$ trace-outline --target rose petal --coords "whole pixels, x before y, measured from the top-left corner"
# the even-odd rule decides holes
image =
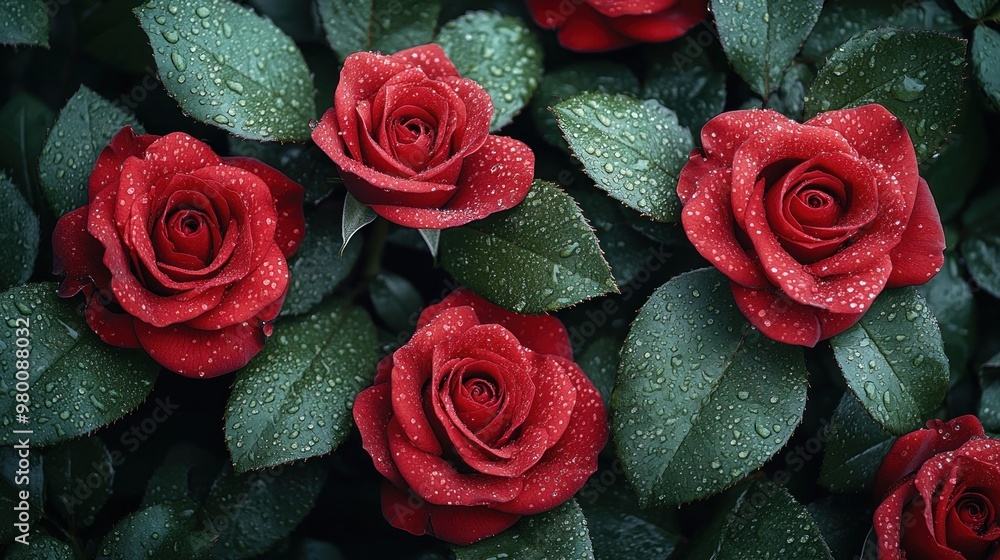
[[[432,79],[437,80],[449,77],[459,77],[460,75],[458,71],[440,46],[434,43],[405,49],[393,54],[390,58],[421,69]]]
[[[456,190],[450,200],[440,208],[423,207],[419,208],[409,204],[389,204],[377,202],[370,203],[372,210],[392,222],[407,227],[433,229],[441,229],[460,226],[494,213],[512,208],[523,200],[530,189],[534,174],[534,153],[528,146],[517,140],[507,137],[489,136],[483,147],[466,158]]]
[[[263,348],[265,336],[261,326],[256,322],[241,323],[225,329],[214,331],[197,330],[184,325],[172,325],[161,329],[137,320],[134,324],[137,337],[142,346],[153,359],[166,368],[186,377],[210,378],[232,372],[244,366]]]
[[[384,517],[394,526],[415,535],[430,535],[450,543],[465,546],[499,533],[513,525],[522,516],[504,513],[485,507],[463,507],[441,506],[429,503],[412,493],[405,493],[387,482],[382,486],[381,505]]]
[[[96,161],[88,181],[88,198],[92,199],[99,191],[111,186],[117,186],[123,163],[130,157],[142,158],[149,145],[161,137],[153,135],[136,135],[134,131],[130,125],[126,125],[113,137],[107,146],[103,148]]]
[[[361,435],[363,448],[371,457],[376,469],[393,484],[401,486],[405,484],[396,467],[389,449],[388,425],[392,416],[391,391],[389,383],[380,383],[366,389],[356,396],[352,410],[352,415]]]
[[[798,124],[777,112],[772,110],[749,109],[725,112],[709,120],[703,127],[701,132],[702,148],[709,163],[718,166],[731,167],[737,150],[747,141],[761,130],[766,128],[780,132],[785,131]]]
[[[336,114],[332,108],[326,112],[312,135],[313,140],[333,161],[338,167],[347,188],[355,198],[366,205],[389,204],[407,207],[439,207],[445,204],[453,195],[456,189],[454,185],[408,180],[384,174],[367,167],[344,152],[344,142],[339,134]]]
[[[472,307],[481,324],[499,324],[515,335],[523,346],[538,353],[554,355],[572,360],[572,349],[567,331],[560,320],[550,315],[528,315],[511,312],[488,301],[466,288],[458,288],[438,303],[428,306],[422,311],[418,320],[417,330],[421,329],[432,320],[446,310],[456,307]]]
[[[390,420],[387,430],[389,441],[389,447],[398,470],[408,486],[414,490],[417,495],[433,504],[453,506],[467,506],[492,505],[510,501],[521,493],[523,482],[517,478],[506,478],[474,473],[465,474],[457,472],[448,461],[436,454],[426,452],[414,446],[402,430],[397,416]]]
[[[920,178],[913,210],[899,244],[889,252],[894,267],[887,283],[889,288],[924,284],[940,271],[944,260],[945,239],[942,225],[935,202],[926,181]]]
[[[73,296],[85,287],[95,284],[106,288],[111,276],[102,264],[104,248],[87,230],[89,207],[84,206],[63,215],[57,222],[52,234],[53,262],[53,273],[57,275],[67,273],[59,288],[59,296],[64,297]]]
[[[730,208],[730,174],[727,168],[711,168],[706,175],[692,180],[684,167],[681,173],[682,180],[696,183],[696,187],[681,212],[681,221],[688,238],[698,252],[731,280],[749,288],[768,288],[772,285],[762,271],[758,262],[750,257],[737,238]]]
[[[569,14],[559,27],[558,34],[559,43],[566,49],[579,52],[596,52],[612,50],[634,44],[632,40],[618,33],[607,23],[607,19],[587,4],[578,5],[576,10]]]
[[[114,312],[108,309],[106,304],[113,303],[113,298],[108,299],[109,292],[88,288],[87,293],[87,306],[85,316],[88,326],[106,343],[113,346],[125,348],[137,348],[141,347],[134,328],[134,318],[127,314]]]
[[[579,490],[597,469],[597,456],[607,442],[609,432],[606,413],[601,395],[575,363],[555,357],[550,359],[560,362],[577,389],[577,398],[568,427],[558,443],[547,451],[541,461],[523,476],[524,486],[520,493],[512,500],[492,506],[497,510],[512,513],[530,514],[546,511],[563,503]]]
[[[225,328],[238,323],[248,322],[277,300],[285,296],[289,283],[289,274],[284,254],[276,244],[272,244],[271,249],[265,258],[255,270],[229,287],[217,305],[199,316],[187,322],[188,326],[196,329],[213,330]]]
[[[904,198],[904,207],[909,208],[913,206],[918,178],[918,170],[916,156],[908,133],[902,122],[880,104],[870,104],[861,107],[822,113],[806,122],[805,126],[819,127],[835,130],[846,139],[857,153],[882,168],[893,184],[897,185]]]
[[[903,529],[903,514],[905,506],[917,495],[917,491],[912,482],[907,482],[894,490],[892,494],[886,497],[877,508],[873,518],[874,524],[874,531],[877,537],[879,560],[906,560],[901,545],[901,536]],[[921,517],[914,518],[910,517],[909,522],[921,522]]]
[[[680,0],[674,7],[649,15],[626,15],[608,20],[610,26],[620,34],[633,40],[643,42],[662,42],[672,40],[682,36],[690,29],[706,19],[708,13],[706,0]]]
[[[422,399],[424,385],[431,377],[434,348],[439,344],[458,334],[477,325],[478,321],[474,312],[468,308],[455,308],[444,312],[415,333],[408,343],[394,353],[391,374],[392,407],[395,417],[405,419],[403,430],[413,445],[428,453],[442,454],[442,448],[424,412]]]
[[[932,420],[927,423],[927,428],[920,429],[900,437],[892,446],[878,470],[874,482],[874,494],[877,499],[889,492],[893,485],[916,472],[921,466],[935,455],[957,449],[974,438],[985,437],[984,429],[978,419],[972,415],[966,415],[954,419],[946,423],[939,420]]]
[[[651,14],[674,7],[679,1],[679,0],[586,0],[586,3],[602,14],[608,17],[615,18],[626,15],[632,15]]]
[[[287,258],[296,253],[305,235],[305,224],[302,210],[304,198],[304,188],[277,170],[255,159],[240,157],[224,158],[225,165],[235,167],[248,172],[262,179],[269,189],[272,195],[276,213],[277,227],[274,238],[275,242]]]
[[[324,114],[320,126],[332,127],[333,135],[328,137],[327,143],[337,140],[338,147],[336,151],[350,155],[349,159],[360,160],[362,156],[359,138],[359,126],[356,110],[358,101],[372,98],[387,81],[408,68],[408,64],[397,59],[369,52],[357,52],[346,57],[335,93],[334,107]],[[329,148],[318,141],[316,128],[313,133],[313,138],[320,147],[333,157]]]

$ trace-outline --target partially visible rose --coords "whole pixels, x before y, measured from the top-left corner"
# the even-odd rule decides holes
[[[379,472],[387,479],[382,488],[382,510],[389,523],[414,534],[429,534],[452,543],[465,545],[498,533],[512,525],[520,516],[544,512],[570,499],[597,469],[597,457],[609,435],[602,396],[573,361],[568,333],[555,317],[513,314],[462,288],[422,312],[412,340],[379,363],[374,385],[358,395],[352,411],[364,445]]]
[[[860,319],[883,289],[926,283],[942,268],[945,239],[939,215],[927,183],[919,175],[914,149],[904,124],[879,104],[822,113],[801,125],[772,110],[746,110],[723,113],[709,121],[701,131],[703,149],[695,149],[679,175],[678,194],[683,206],[681,218],[686,234],[699,253],[729,278],[736,303],[747,319],[767,336],[778,341],[810,347],[849,328]]]
[[[212,377],[239,369],[260,351],[285,298],[289,277],[286,259],[298,249],[304,235],[303,188],[258,160],[243,158],[220,158],[205,144],[186,134],[136,135],[128,125],[116,134],[99,156],[89,180],[89,204],[60,217],[53,234],[54,269],[57,274],[67,273],[58,293],[68,298],[82,291],[87,298],[86,317],[89,326],[108,344],[128,348],[142,348],[162,366],[188,377]]]
[[[978,419],[968,415],[946,422],[930,421],[928,427],[903,436],[893,445],[875,476],[875,497],[882,502],[875,511],[874,522],[880,560],[996,560],[1000,555],[1000,441],[987,438]]]
[[[489,95],[477,82],[462,78],[439,45],[430,44],[405,50],[389,56],[366,52],[352,54],[346,59],[335,95],[334,107],[326,111],[312,136],[317,145],[335,162],[350,194],[388,220],[407,227],[433,229],[455,227],[513,207],[525,198],[534,177],[534,153],[519,140],[489,134],[494,105]]]
[[[641,42],[653,43],[667,41],[678,38],[707,17],[707,0],[527,0],[528,6],[536,23],[546,29],[557,29],[560,44],[570,50],[582,52],[608,51]]]

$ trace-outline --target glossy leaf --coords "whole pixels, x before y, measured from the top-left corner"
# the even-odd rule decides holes
[[[948,386],[949,368],[937,322],[923,297],[913,287],[884,291],[858,323],[830,340],[835,357],[849,387],[876,421],[894,435],[901,435],[921,426],[942,403]]]
[[[586,93],[557,104],[554,110],[559,124],[575,156],[582,162],[587,173],[599,187],[627,206],[659,221],[677,221],[680,205],[676,194],[677,178],[693,146],[692,134],[678,123],[676,115],[654,100],[640,101],[625,95]]]
[[[643,507],[678,505],[715,495],[761,466],[785,445],[802,419],[806,401],[807,373],[801,349],[771,341],[747,323],[733,301],[728,281],[714,269],[703,269],[678,276],[654,292],[633,323],[622,350],[621,361],[612,399],[612,432],[624,470]]]
[[[441,239],[441,264],[463,284],[482,296],[508,309],[521,313],[538,313],[564,308],[617,289],[607,263],[604,259],[597,239],[573,199],[555,185],[537,180],[525,200],[513,209],[461,227],[444,230]]]

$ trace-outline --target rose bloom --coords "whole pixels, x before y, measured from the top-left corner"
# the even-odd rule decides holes
[[[534,173],[534,154],[528,146],[514,139],[489,134],[494,105],[488,93],[474,81],[462,78],[441,48],[433,44],[404,50],[388,56],[367,52],[347,56],[336,91],[334,107],[326,111],[312,136],[317,145],[334,161],[349,192],[359,201],[393,223],[414,228],[438,229],[459,226],[521,203],[530,188]]]
[[[769,337],[782,342],[810,347],[854,325],[884,288],[922,284],[934,276],[943,264],[944,236],[936,206],[926,182],[919,177],[915,152],[903,123],[878,104],[823,113],[801,125],[771,110],[747,110],[724,113],[707,122],[701,134],[703,148],[694,150],[679,177],[678,194],[683,206],[681,216],[684,229],[696,250],[730,279],[737,305],[750,322]]]
[[[89,204],[60,217],[53,234],[54,269],[57,274],[67,273],[58,294],[68,298],[82,291],[87,296],[86,322],[105,342],[124,348],[142,348],[162,366],[188,377],[212,377],[239,369],[260,351],[285,298],[289,277],[286,259],[296,251],[304,236],[303,189],[280,173],[256,160],[245,158],[220,158],[205,144],[183,133],[137,136],[129,125],[118,132],[99,156],[89,180]]]
[[[978,418],[968,415],[946,422],[930,421],[928,427],[903,436],[892,446],[875,477],[875,497],[882,500],[874,515],[874,528],[878,538],[878,560],[995,560],[1000,557],[1000,460],[1000,441],[986,437]]]
[[[558,29],[558,41],[563,47],[574,51],[585,52],[607,51],[631,45],[638,42],[650,43],[668,41],[682,36],[691,28],[704,20],[707,15],[707,0],[527,0],[528,7],[537,24],[546,29]]]
[[[374,385],[358,395],[352,411],[366,449],[383,477],[382,510],[389,523],[414,534],[429,534],[455,544],[465,545],[498,533],[512,525],[522,515],[544,512],[570,499],[597,469],[597,457],[609,435],[602,396],[573,361],[568,334],[557,318],[513,314],[462,288],[422,312],[412,340],[379,363]]]

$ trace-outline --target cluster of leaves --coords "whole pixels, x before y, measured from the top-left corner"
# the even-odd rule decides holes
[[[854,558],[861,550],[870,527],[872,475],[893,440],[931,418],[977,412],[987,429],[1000,432],[1000,348],[991,316],[1000,305],[1000,188],[984,169],[1000,99],[1000,38],[993,0],[711,1],[713,19],[677,41],[602,55],[572,56],[530,25],[521,2],[411,0],[105,0],[9,0],[0,5],[0,44],[0,69],[14,88],[0,92],[0,197],[1,314],[9,326],[27,318],[31,326],[31,548],[7,545],[8,558],[131,558],[138,552],[177,558],[366,558],[375,542],[387,557],[660,558]],[[813,351],[785,346],[762,337],[736,310],[726,281],[691,250],[677,221],[676,178],[706,121],[723,110],[767,106],[795,119],[874,102],[887,106],[907,127],[949,233],[945,267],[927,286],[885,292],[860,323]],[[473,546],[452,549],[387,528],[378,507],[379,479],[352,430],[350,407],[356,393],[370,383],[378,358],[406,341],[421,308],[461,284],[512,310],[527,313],[557,312],[569,330],[579,362],[610,403],[613,437],[599,470],[573,501]],[[100,150],[124,123],[161,135],[179,129],[208,140],[221,153],[254,156],[284,171],[307,189],[307,237],[291,264],[292,287],[270,342],[245,369],[219,380],[188,380],[163,373],[143,354],[109,348],[86,328],[79,301],[56,298],[48,241],[55,219],[86,202],[85,181]],[[353,51],[392,51],[433,41],[441,44],[464,76],[480,82],[495,100],[494,130],[526,140],[538,154],[537,180],[524,204],[476,223],[439,232],[390,228],[342,191],[334,167],[309,140],[309,122],[331,103],[340,63]],[[15,445],[13,331],[0,336],[0,444]],[[13,512],[16,451],[0,450],[0,511]],[[13,524],[0,523],[0,545],[12,542]]]

